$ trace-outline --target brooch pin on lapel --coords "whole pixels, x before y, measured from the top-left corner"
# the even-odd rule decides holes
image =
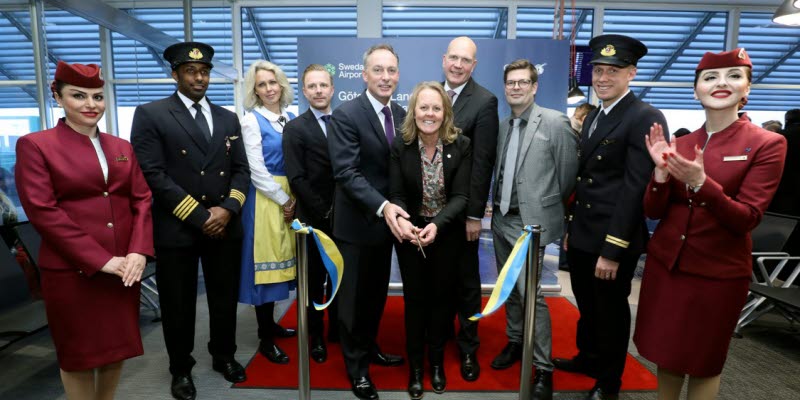
[[[748,148],[745,148],[745,152],[751,152],[751,148],[750,147],[746,147]]]

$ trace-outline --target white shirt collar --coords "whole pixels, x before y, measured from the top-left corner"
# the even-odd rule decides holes
[[[601,101],[601,111],[605,113],[605,115],[608,115],[617,104],[625,97],[630,93],[630,89],[629,89],[613,103],[609,106],[607,107],[603,107],[602,104],[603,104]]]
[[[366,90],[366,94],[368,99],[373,107],[376,113],[381,113],[381,111],[385,106],[389,106],[391,102],[391,99],[387,104],[383,104],[373,96],[372,95],[369,91],[370,90]]]
[[[179,91],[175,91],[178,95],[178,96],[187,108],[187,109],[191,109],[195,103],[194,101],[190,99]],[[198,102],[204,110],[210,113],[210,106],[205,96]]]
[[[466,85],[469,81],[469,79],[466,81],[461,85],[455,88],[451,88],[448,83],[445,79],[444,89],[446,93],[449,90],[453,90],[456,94],[456,98],[461,93]]]
[[[281,114],[276,114],[262,106],[257,106],[254,110],[266,118],[270,122],[277,122],[280,116],[282,116],[288,120],[289,117],[285,109],[281,109]]]
[[[317,120],[319,120],[322,116],[327,115],[331,115],[319,110],[312,107],[308,108],[310,109]]]

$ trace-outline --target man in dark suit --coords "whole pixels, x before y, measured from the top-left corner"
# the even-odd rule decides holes
[[[202,260],[210,317],[210,338],[208,349],[213,358],[213,369],[220,372],[230,382],[241,382],[246,379],[244,369],[234,358],[236,349],[235,336],[242,229],[239,215],[249,183],[249,171],[237,116],[228,110],[210,103],[205,96],[212,67],[213,48],[197,41],[171,45],[164,52],[164,58],[171,63],[173,79],[177,82],[177,91],[172,96],[137,107],[133,119],[131,140],[154,199],[153,206],[154,238],[157,259],[156,272],[162,312],[162,322],[172,377],[171,393],[176,399],[195,399],[196,391],[190,374],[195,361],[191,355],[194,345],[195,310],[198,273],[198,260]]]
[[[659,123],[668,131],[665,118],[660,111],[641,101],[629,89],[629,83],[635,78],[637,61],[647,53],[647,48],[638,40],[623,35],[602,35],[591,39],[593,72],[592,77],[593,88],[602,102],[601,107],[588,115],[582,127],[576,194],[572,215],[564,245],[567,250],[571,282],[580,313],[577,336],[578,354],[574,359],[553,359],[556,368],[573,372],[582,372],[598,380],[586,399],[617,399],[630,335],[630,309],[628,301],[633,274],[648,237],[642,207],[643,195],[654,166],[644,144],[644,137],[654,123]]]
[[[389,191],[389,152],[394,136],[399,134],[406,112],[401,106],[390,100],[399,79],[399,58],[389,44],[379,44],[368,48],[363,57],[363,78],[368,88],[362,95],[339,106],[332,115],[329,136],[329,148],[336,185],[334,201],[333,232],[344,260],[345,271],[338,294],[340,337],[345,364],[354,394],[361,399],[378,399],[378,393],[369,376],[369,362],[393,366],[402,364],[402,358],[381,353],[378,349],[375,340],[387,295],[392,253],[392,234],[400,241],[402,237],[396,215],[409,216],[401,208],[387,200]]]
[[[312,63],[304,71],[301,78],[303,93],[310,105],[309,109],[286,125],[283,132],[283,146],[286,171],[292,191],[297,199],[297,218],[302,222],[327,233],[331,232],[331,216],[335,183],[329,157],[327,136],[331,110],[330,104],[334,91],[332,77],[322,65]],[[320,304],[324,303],[327,273],[319,253],[313,245],[308,251],[309,287],[310,300]],[[323,311],[317,311],[310,302],[308,309],[311,342],[310,356],[315,361],[322,364],[327,358],[327,349],[323,336],[324,330]],[[336,313],[336,301],[329,306],[329,336],[338,329]],[[328,297],[332,287],[328,284]]]
[[[466,213],[466,243],[461,258],[458,280],[458,295],[454,300],[460,326],[457,339],[461,357],[461,376],[468,381],[474,381],[479,377],[480,367],[476,357],[479,341],[477,333],[478,322],[468,320],[471,316],[481,311],[481,286],[478,253],[478,245],[494,166],[498,131],[498,101],[494,95],[475,81],[471,75],[478,62],[476,57],[477,47],[469,37],[458,37],[451,41],[442,59],[442,66],[445,77],[444,88],[452,100],[456,126],[462,130],[462,134],[470,138],[473,150],[469,197]]]

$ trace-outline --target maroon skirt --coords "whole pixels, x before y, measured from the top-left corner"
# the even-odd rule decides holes
[[[647,263],[642,282],[634,336],[634,341],[640,354],[660,368],[697,377],[712,377],[720,374],[726,359],[731,337],[748,294],[749,279],[713,279],[685,273],[674,269],[670,270]]]
[[[100,272],[91,277],[79,273],[75,270],[63,270],[41,269],[42,291],[50,330],[55,346],[60,368],[66,371],[75,371],[91,369],[137,356],[142,355],[143,350],[139,327],[139,313],[140,283],[126,288],[119,277]]]

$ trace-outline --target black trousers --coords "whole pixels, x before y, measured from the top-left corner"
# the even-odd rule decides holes
[[[417,246],[405,242],[397,247],[398,262],[403,283],[404,307],[404,318],[407,356],[412,367],[423,366],[425,347],[427,343],[430,365],[442,365],[448,331],[452,326],[452,306],[453,296],[456,292],[457,282],[453,277],[457,274],[459,258],[453,256],[454,252],[461,251],[458,245],[464,242],[463,229],[457,232],[440,232],[434,242],[424,248],[425,256],[419,251]],[[427,223],[421,222],[414,225],[424,227]]]
[[[324,311],[319,311],[314,308],[313,303],[323,304],[326,298],[330,298],[332,294],[332,284],[328,276],[321,257],[313,239],[309,236],[307,246],[307,251],[309,278],[309,296],[310,300],[308,310],[308,319],[309,335],[311,338],[324,336]],[[337,322],[338,297],[327,308],[329,319],[329,330],[337,329]]]
[[[630,336],[631,315],[628,299],[631,289],[631,282],[640,254],[627,255],[620,263],[616,278],[612,281],[597,279],[594,275],[598,255],[586,252],[570,247],[567,256],[572,287],[580,313],[577,329],[576,343],[579,351],[578,358],[580,362],[585,363],[598,373],[597,384],[608,393],[618,393],[621,385],[621,379],[625,364]]]
[[[480,239],[475,241],[466,241],[465,229],[461,229],[462,240],[459,244],[460,248],[455,251],[461,252],[461,259],[456,271],[457,282],[456,291],[451,301],[456,301],[453,306],[459,322],[460,329],[457,335],[457,341],[461,354],[474,353],[478,348],[480,343],[478,335],[478,321],[469,321],[470,317],[481,311],[481,285],[479,263],[479,249]]]
[[[204,237],[193,246],[176,248],[156,247],[156,275],[162,318],[164,337],[170,362],[169,370],[173,375],[189,373],[195,362],[191,354],[194,347],[195,324],[198,276],[198,261],[202,262],[209,312],[209,322],[210,339],[207,349],[214,358],[225,359],[232,359],[236,350],[236,318],[239,284],[241,241],[227,240],[220,240]]]
[[[347,373],[352,378],[369,376],[369,365],[371,356],[376,347],[375,341],[386,300],[391,269],[392,241],[388,239],[382,243],[374,245],[359,245],[339,240],[337,245],[343,257],[345,267],[345,271],[337,297],[340,340]]]

